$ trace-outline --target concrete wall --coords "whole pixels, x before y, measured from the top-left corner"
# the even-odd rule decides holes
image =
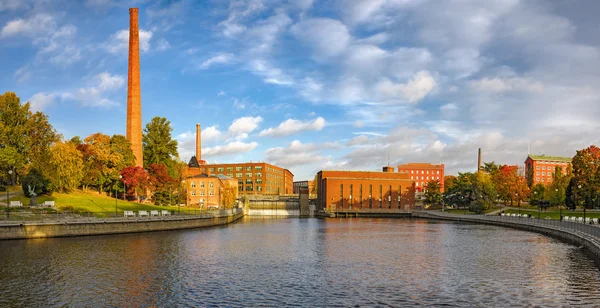
[[[247,216],[300,216],[300,210],[296,210],[276,209],[249,209]]]
[[[206,227],[222,225],[231,223],[239,219],[245,215],[240,211],[235,214],[227,213],[221,213],[214,217],[206,218],[178,216],[168,217],[157,217],[126,219],[122,218],[116,219],[96,219],[92,221],[58,221],[42,223],[33,223],[11,224],[0,225],[0,240],[5,239],[28,239],[37,238],[100,235],[130,233],[160,231]]]
[[[592,254],[596,261],[600,262],[600,239],[583,232],[579,232],[575,230],[564,228],[558,228],[553,226],[533,225],[517,222],[519,221],[485,220],[474,218],[470,218],[466,215],[461,217],[436,215],[434,213],[418,212],[412,213],[412,217],[423,218],[446,220],[495,225],[540,233],[549,236],[571,243],[578,246],[583,246]]]

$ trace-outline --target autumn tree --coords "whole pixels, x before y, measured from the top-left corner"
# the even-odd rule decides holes
[[[501,166],[497,165],[494,161],[490,162],[485,162],[481,169],[485,172],[493,176],[499,171],[500,167]]]
[[[78,151],[76,145],[70,142],[59,141],[50,147],[49,156],[50,156],[49,165],[46,175],[52,185],[52,190],[59,192],[63,192],[67,193],[78,187],[83,176],[83,163],[81,151]]]
[[[141,167],[137,166],[131,166],[123,169],[120,174],[122,176],[121,181],[126,187],[126,195],[135,195],[138,200],[139,200],[141,196],[145,196],[148,188],[150,184],[148,173]]]
[[[52,144],[60,139],[60,136],[50,124],[47,115],[40,112],[33,113],[30,109],[30,103],[21,104],[20,99],[14,92],[6,92],[0,96],[0,159],[4,159],[0,166],[0,171],[14,170],[16,180],[21,174],[25,174],[31,168],[43,169],[46,165],[48,158],[49,148]],[[11,159],[1,158],[11,155]]]
[[[547,192],[546,186],[544,184],[538,183],[531,188],[530,200],[530,204],[533,205],[538,205],[539,201],[543,200]]]
[[[38,204],[36,204],[36,197],[43,194],[49,195],[52,192],[48,189],[50,185],[50,181],[42,175],[40,171],[36,169],[31,169],[27,175],[22,178],[21,184],[24,194],[26,197],[30,198],[30,205],[34,206]]]
[[[471,202],[469,207],[470,211],[481,214],[495,204],[497,193],[496,189],[493,182],[490,174],[478,172],[471,175],[471,181],[472,185],[471,192]]]
[[[432,206],[438,206],[442,205],[443,200],[441,192],[441,186],[438,180],[431,180],[427,183],[426,182],[424,195],[426,204],[428,204]]]
[[[223,185],[221,193],[221,206],[226,209],[231,209],[235,203],[237,196],[238,192],[237,185],[234,185],[233,181],[229,180],[222,181]]]
[[[446,175],[444,178],[444,186],[445,190],[451,189],[456,183],[457,179],[457,177],[453,175]]]
[[[600,164],[600,149],[594,145],[582,150],[578,150],[572,161],[572,179],[571,192],[572,204],[581,205],[591,209],[600,194],[600,172],[598,172]]]
[[[155,205],[165,205],[171,203],[171,190],[172,185],[175,180],[168,174],[166,166],[163,164],[151,164],[148,169],[149,183],[150,188],[153,193],[152,198]]]
[[[511,205],[513,205],[513,201],[517,201],[520,205],[520,201],[525,199],[529,194],[529,188],[525,179],[518,175],[518,166],[516,165],[512,166],[506,165],[501,166],[493,177],[493,181],[497,191],[498,196],[504,200],[505,204],[507,200],[511,200]]]
[[[173,139],[171,135],[172,129],[170,125],[170,121],[163,117],[155,117],[145,126],[142,140],[143,144],[143,152],[144,166],[147,167],[153,164],[161,163],[165,165],[170,175],[174,177],[175,175],[175,166],[178,155],[177,147],[178,145],[177,141]]]
[[[85,144],[81,144],[77,147],[82,153],[84,175],[82,183],[82,186],[96,186],[99,191],[111,190],[112,186],[116,184],[119,178],[119,174],[125,167],[133,165],[133,162],[131,150],[126,147],[130,145],[122,136],[116,135],[112,137],[101,133],[97,133],[89,136],[84,139]]]
[[[455,205],[460,208],[466,208],[470,205],[473,187],[472,179],[473,173],[459,173],[458,177],[453,180],[453,184],[445,187],[444,197],[446,200],[446,204],[450,204]]]
[[[564,174],[561,167],[557,166],[553,175],[553,180],[552,182],[545,191],[545,199],[550,201],[551,206],[560,206],[565,204],[566,190],[571,178],[571,169],[569,166]]]

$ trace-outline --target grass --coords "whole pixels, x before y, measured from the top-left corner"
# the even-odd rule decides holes
[[[477,213],[469,211],[467,208],[467,210],[463,209],[446,209],[445,212],[455,214],[460,214],[473,215],[477,214]],[[484,214],[487,213],[497,210],[501,208],[494,207],[492,207],[484,211]]]
[[[75,191],[69,194],[59,193],[55,193],[50,196],[38,196],[35,201],[40,204],[46,201],[54,201],[56,207],[59,212],[70,211],[78,212],[107,213],[114,213],[115,209],[115,198],[93,192]],[[177,210],[177,206],[158,206],[133,202],[118,200],[117,208],[119,214],[126,210],[130,211],[149,210]],[[9,199],[12,201],[20,201],[25,206],[29,205],[30,199],[22,195]],[[194,212],[199,209],[180,207],[181,211],[188,212]]]

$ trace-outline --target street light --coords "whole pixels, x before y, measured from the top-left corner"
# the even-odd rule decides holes
[[[538,219],[540,219],[541,207],[541,205],[537,198],[537,191],[534,191],[534,199],[538,205]]]
[[[7,184],[6,188],[7,194],[6,208],[6,212],[7,220],[10,218],[9,203],[9,187],[11,183],[10,184],[9,179],[7,179]],[[10,179],[12,176],[13,171],[11,170],[8,171],[9,177]]]

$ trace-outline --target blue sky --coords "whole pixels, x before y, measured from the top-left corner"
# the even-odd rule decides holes
[[[95,133],[125,134],[128,28],[130,7],[140,8],[141,69],[143,122],[162,115],[171,121],[181,158],[187,161],[193,155],[195,123],[203,124],[203,160],[221,162],[264,161],[290,169],[298,180],[311,179],[319,169],[378,170],[390,160],[391,164],[410,162],[444,163],[448,174],[475,169],[477,148],[482,147],[485,161],[522,165],[527,152],[571,156],[579,149],[598,142],[600,107],[600,24],[596,21],[600,6],[596,1],[447,0],[277,1],[272,0],[156,1],[113,1],[109,0],[57,1],[0,0],[0,92],[14,91],[35,109],[47,112],[53,125],[67,138]]]

